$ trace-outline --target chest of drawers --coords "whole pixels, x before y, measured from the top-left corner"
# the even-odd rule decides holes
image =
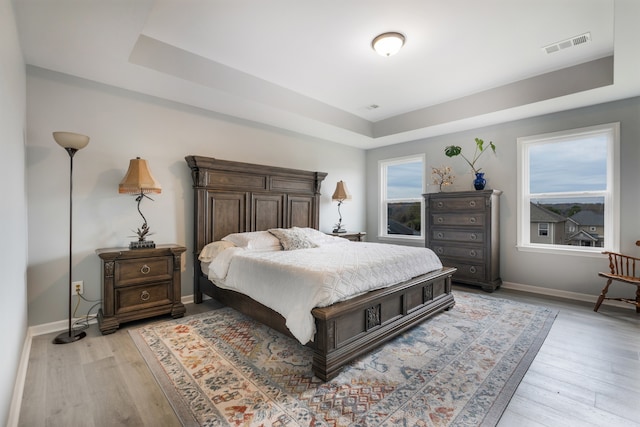
[[[120,323],[141,319],[162,314],[170,314],[175,318],[182,317],[186,310],[181,301],[181,289],[180,270],[182,253],[186,251],[185,247],[174,245],[160,245],[150,249],[135,249],[131,250],[122,248],[100,249],[96,251],[102,262],[102,306],[98,313],[99,328],[103,334],[114,333],[119,327]]]
[[[496,190],[480,190],[482,191],[446,192],[425,194],[425,218],[427,226],[425,237],[425,246],[433,250],[440,258],[445,266],[456,267],[457,271],[453,276],[453,281],[482,287],[484,291],[492,292],[501,285],[499,243],[499,197],[502,191]]]

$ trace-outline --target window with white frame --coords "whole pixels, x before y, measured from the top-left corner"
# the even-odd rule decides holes
[[[538,235],[541,236],[547,236],[548,234],[549,227],[549,223],[539,223],[538,226]]]
[[[518,249],[533,250],[548,252],[564,252],[599,253],[603,250],[618,251],[619,244],[619,123],[607,124],[540,135],[517,138],[518,164]],[[535,236],[554,236],[541,243]]]
[[[380,190],[381,196],[379,233],[381,237],[401,238],[422,238],[423,222],[424,165],[425,161],[424,155],[407,157],[379,161]]]

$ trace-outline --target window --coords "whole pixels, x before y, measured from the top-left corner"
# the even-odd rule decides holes
[[[549,224],[547,223],[539,223],[538,226],[538,235],[541,236],[548,236]]]
[[[619,123],[608,124],[541,135],[518,138],[518,248],[522,250],[534,250],[546,252],[579,253],[599,253],[603,250],[618,251],[619,244]],[[549,236],[543,240],[540,236]]]
[[[401,238],[407,238],[411,239],[422,238],[423,222],[423,211],[424,165],[425,161],[424,155],[379,161],[381,199],[379,233],[381,237]]]

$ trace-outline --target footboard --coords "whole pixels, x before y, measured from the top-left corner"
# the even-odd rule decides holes
[[[445,267],[441,269],[396,285],[391,287],[370,292],[359,297],[322,308],[315,308],[312,313],[316,320],[316,333],[314,345],[313,372],[316,376],[325,381],[329,380],[337,375],[345,364],[360,356],[426,319],[444,310],[450,309],[455,303],[451,290],[451,276],[457,269]]]
[[[306,344],[314,350],[312,367],[315,375],[325,381],[335,377],[344,365],[375,348],[424,320],[444,310],[450,309],[455,303],[451,290],[451,276],[457,269],[446,267],[389,287],[370,292],[330,306],[311,310],[316,322],[316,334],[313,341]],[[286,335],[293,337],[287,328],[285,320],[280,314],[242,294],[217,287],[202,274],[198,273],[196,277],[197,284],[196,293],[200,293],[200,302],[203,293],[237,310]],[[200,272],[199,265],[195,272]]]

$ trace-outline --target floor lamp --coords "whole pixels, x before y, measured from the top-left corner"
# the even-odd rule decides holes
[[[56,344],[64,344],[77,341],[87,336],[84,331],[76,331],[72,329],[72,218],[73,214],[72,207],[73,169],[73,156],[79,150],[87,146],[90,140],[88,136],[67,132],[54,132],[53,135],[55,141],[69,153],[70,161],[69,188],[69,236],[68,279],[68,288],[67,292],[68,298],[68,331],[60,334],[52,341]]]

